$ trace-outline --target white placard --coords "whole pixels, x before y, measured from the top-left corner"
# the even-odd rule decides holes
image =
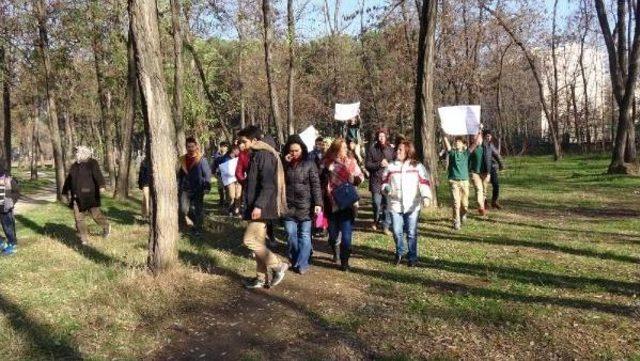
[[[349,104],[342,104],[336,103],[335,108],[335,112],[334,116],[335,120],[342,121],[346,121],[351,119],[359,115],[360,111],[360,102]]]
[[[438,111],[441,123],[442,130],[448,135],[474,135],[478,133],[480,129],[480,121],[481,107],[478,105],[462,105],[458,106],[440,107]]]
[[[313,126],[310,126],[303,131],[304,132],[299,133],[299,135],[303,142],[306,146],[309,152],[313,150],[315,145],[315,141],[319,134],[318,130]]]
[[[219,165],[219,168],[223,185],[226,186],[232,183],[237,181],[235,174],[238,161],[237,157],[229,160]]]

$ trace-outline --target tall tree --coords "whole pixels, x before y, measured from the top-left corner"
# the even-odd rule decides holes
[[[10,62],[8,52],[6,47],[0,47],[0,71],[2,72],[3,88],[3,121],[2,125],[3,133],[3,146],[2,153],[4,157],[6,169],[11,170],[12,156],[12,148],[11,135],[12,129],[11,106],[11,83]]]
[[[151,193],[150,237],[148,247],[148,266],[154,272],[159,272],[169,268],[174,264],[177,258],[176,244],[178,239],[177,181],[175,175],[175,169],[177,158],[175,147],[166,145],[175,143],[175,130],[162,70],[162,61],[156,4],[156,0],[129,0],[129,10],[136,60],[136,71],[140,87],[143,113],[148,143],[152,176]]]
[[[125,199],[129,193],[129,177],[131,164],[132,142],[137,102],[139,95],[139,88],[136,74],[135,55],[133,40],[132,30],[130,25],[127,46],[127,53],[128,57],[127,66],[127,86],[126,105],[124,120],[122,125],[123,129],[121,143],[121,150],[119,163],[120,167],[116,181],[114,197],[118,199]]]
[[[437,17],[437,6],[438,0],[423,0],[420,15],[420,27],[418,45],[417,76],[415,91],[414,137],[419,158],[425,163],[431,171],[431,183],[435,185],[437,176],[436,128],[435,123],[433,86],[434,82],[434,65],[435,36]],[[434,191],[434,205],[438,204]]]
[[[47,22],[47,7],[46,0],[34,0],[35,15],[37,20],[39,36],[38,39],[38,46],[42,63],[42,72],[44,79],[44,92],[49,130],[52,141],[53,154],[56,178],[56,191],[58,200],[62,200],[62,196],[61,192],[65,177],[65,170],[63,158],[63,152],[56,105],[56,96],[53,81],[49,51],[49,44]]]
[[[609,63],[609,73],[611,81],[613,96],[618,106],[618,126],[613,148],[612,159],[608,169],[609,173],[631,173],[635,171],[629,163],[636,163],[636,155],[635,144],[628,144],[630,132],[634,132],[634,121],[631,115],[638,74],[638,63],[640,59],[640,6],[631,6],[631,12],[629,12],[627,0],[617,0],[616,23],[614,29],[616,36],[615,40],[610,27],[607,10],[602,0],[595,0],[595,7],[607,50]],[[627,32],[633,28],[633,38],[629,49],[627,43]],[[627,24],[627,14],[633,14],[632,20],[634,24]]]
[[[271,49],[273,32],[271,24],[271,7],[270,0],[262,0],[263,30],[264,56],[265,62],[267,83],[269,98],[271,114],[272,119],[275,124],[278,139],[280,144],[284,144],[284,132],[282,128],[282,119],[281,121],[277,91],[275,88],[275,81],[272,66],[272,62]]]
[[[288,64],[288,83],[287,106],[287,130],[289,136],[295,133],[294,112],[294,93],[295,71],[295,37],[296,39],[295,30],[295,20],[293,4],[293,0],[287,0],[287,23],[288,29],[287,33],[288,51],[289,55]]]
[[[186,141],[185,128],[183,116],[183,104],[184,76],[182,52],[183,44],[183,40],[180,16],[181,15],[180,4],[180,0],[171,0],[172,27],[174,46],[174,73],[173,102],[173,116],[176,132],[176,148],[179,155],[186,154]]]

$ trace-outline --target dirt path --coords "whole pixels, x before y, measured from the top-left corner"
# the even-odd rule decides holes
[[[32,193],[23,193],[15,207],[15,212],[19,214],[23,214],[32,209],[46,204],[50,204],[56,202],[56,193],[55,184],[52,179],[46,178],[48,174],[40,174],[41,177],[44,177],[50,181],[46,186],[41,188],[37,191]],[[24,180],[29,177],[29,173],[25,171],[22,175]]]

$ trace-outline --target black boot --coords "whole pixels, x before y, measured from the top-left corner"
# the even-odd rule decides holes
[[[402,258],[400,255],[396,255],[395,258],[394,264],[397,266],[399,266],[401,264]]]
[[[340,270],[344,272],[348,272],[350,271],[349,260],[347,259],[343,259],[345,260],[341,260],[341,263]]]
[[[337,245],[332,245],[333,257],[333,259],[332,259],[334,263],[338,263],[338,262],[340,259],[340,254],[339,245],[335,244]]]

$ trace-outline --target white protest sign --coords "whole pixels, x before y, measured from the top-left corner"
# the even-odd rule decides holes
[[[440,107],[438,111],[441,123],[442,130],[448,135],[474,135],[478,133],[480,129],[480,121],[481,107],[478,105],[462,105],[458,106]]]
[[[232,183],[237,181],[235,173],[237,167],[238,159],[237,157],[229,160],[219,165],[219,168],[223,185],[226,186]]]
[[[303,131],[304,132],[299,133],[299,135],[303,142],[306,146],[308,151],[312,151],[315,145],[315,139],[319,136],[319,132],[314,126],[310,126]]]
[[[340,121],[346,121],[351,119],[359,115],[360,111],[360,102],[349,104],[344,104],[336,103],[335,110],[334,119]]]

